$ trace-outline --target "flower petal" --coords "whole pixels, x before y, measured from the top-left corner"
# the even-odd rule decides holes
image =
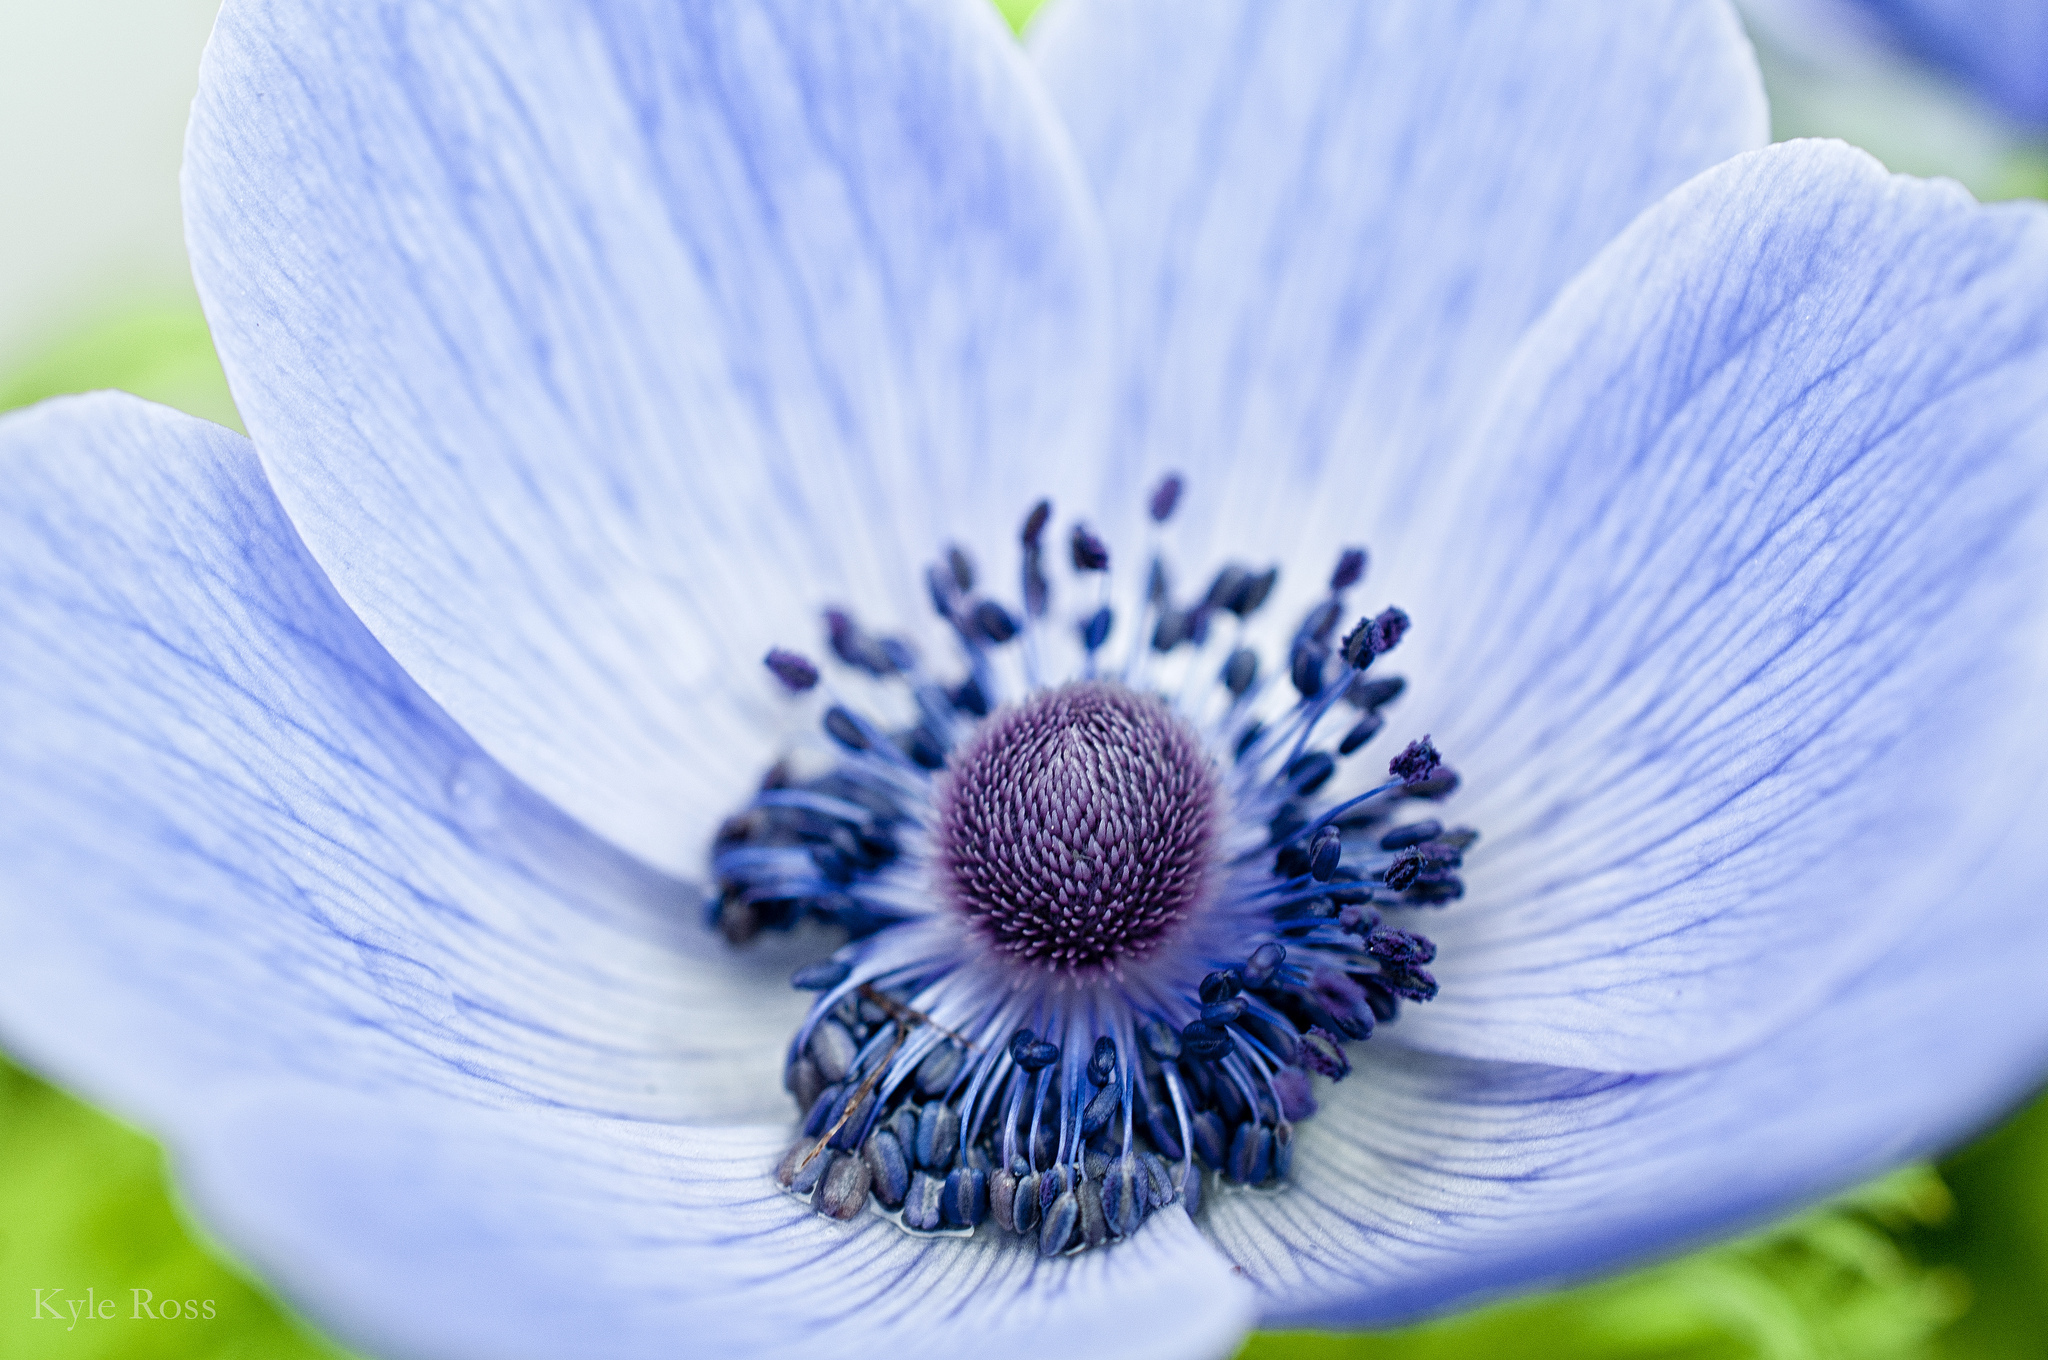
[[[1767,24],[1788,30],[1818,57],[1854,58],[1879,48],[1902,54],[1959,82],[2006,117],[2037,129],[2048,125],[2048,11],[2033,0],[1767,0],[1747,0]]]
[[[514,773],[594,829],[661,868],[696,869],[713,820],[761,771],[778,721],[760,661],[769,645],[812,646],[832,595],[882,610],[889,624],[926,618],[916,572],[947,534],[1008,545],[1029,498],[1071,479],[1067,461],[1088,455],[1106,332],[1104,256],[1077,167],[1000,20],[974,0],[776,0],[772,3],[538,0],[488,6],[240,0],[227,6],[209,49],[188,146],[185,193],[195,272],[242,414],[301,533],[349,603],[422,686]]]
[[[1266,1325],[1382,1325],[1512,1290],[1553,1285],[1664,1255],[1768,1220],[1914,1158],[1942,1153],[2004,1112],[2048,1077],[2048,992],[2039,985],[2040,960],[2048,954],[2048,914],[2009,908],[2048,895],[2048,859],[2034,833],[2048,809],[2048,767],[2034,762],[2024,794],[2005,809],[2006,851],[1958,882],[1943,915],[1766,1045],[1719,1066],[1649,1077],[1505,1065],[1370,1045],[1300,1135],[1291,1194],[1217,1196],[1205,1225],[1263,1291]],[[2038,694],[2026,717],[2048,723],[2048,656],[2037,657]]]
[[[1065,1352],[1179,1360],[1230,1355],[1253,1321],[1252,1291],[1177,1209],[1156,1215],[1131,1242],[1069,1260],[1050,1260],[986,1230],[971,1241],[911,1236],[877,1215],[831,1224],[774,1187],[767,1173],[787,1134],[761,1129],[700,1130],[545,1114],[513,1122],[472,1110],[347,1098],[281,1096],[230,1110],[183,1161],[201,1205],[296,1284],[298,1303],[370,1351],[500,1360],[582,1354],[628,1357],[691,1354],[806,1357],[881,1353],[938,1360],[968,1351],[1000,1359]],[[362,1185],[401,1191],[376,1195],[367,1213],[358,1202]],[[369,1313],[364,1300],[413,1301]]]
[[[1698,171],[1767,140],[1767,117],[1752,57],[1734,16],[1721,4],[1672,0],[1563,9],[1511,0],[1398,0],[1361,6],[1298,0],[1061,0],[1031,30],[1031,49],[1070,128],[1101,203],[1115,258],[1121,343],[1116,405],[1118,455],[1104,503],[1137,507],[1140,490],[1169,467],[1192,474],[1178,533],[1197,557],[1276,553],[1298,595],[1321,586],[1340,543],[1369,542],[1382,561],[1393,560],[1414,488],[1463,432],[1517,339],[1567,280],[1640,211]]]
[[[679,1339],[729,1334],[760,1354],[850,1353],[872,1337],[913,1355],[1118,1338],[1136,1355],[1227,1353],[1249,1323],[1249,1291],[1182,1217],[1123,1250],[1049,1264],[997,1242],[914,1241],[878,1219],[844,1232],[773,1189],[767,1172],[788,1130],[776,1063],[801,1007],[772,960],[709,955],[691,894],[590,835],[504,775],[409,681],[342,604],[299,543],[242,438],[125,397],[57,401],[0,423],[0,707],[0,861],[0,1032],[27,1057],[160,1133],[192,1174],[201,1206],[230,1242],[343,1334],[402,1352],[457,1356],[673,1355]],[[736,1117],[774,1122],[720,1130],[678,1123]]]
[[[1704,1062],[1755,1042],[1816,1002],[1934,909],[1998,834],[2012,769],[2048,761],[2048,726],[2013,720],[2030,684],[2027,629],[2045,626],[2040,519],[2048,478],[2048,213],[2036,206],[1981,209],[1956,187],[1890,177],[1871,158],[1835,143],[1787,143],[1716,168],[1647,214],[1568,291],[1523,348],[1492,414],[1462,459],[1442,465],[1420,616],[1444,621],[1402,656],[1419,698],[1404,718],[1432,731],[1472,791],[1452,806],[1486,835],[1467,865],[1471,896],[1427,925],[1440,947],[1441,998],[1396,1029],[1404,1040],[1483,1057],[1639,1072]]]
[[[779,1064],[806,1000],[785,985],[790,954],[736,955],[703,930],[696,889],[652,873],[576,826],[502,772],[407,679],[340,601],[292,533],[246,439],[130,398],[102,396],[49,403],[0,423],[0,707],[10,716],[1,729],[0,1024],[26,1054],[143,1122],[161,1127],[208,1103],[208,1087],[229,1076],[308,1076],[364,1088],[417,1085],[636,1118],[784,1119]]]

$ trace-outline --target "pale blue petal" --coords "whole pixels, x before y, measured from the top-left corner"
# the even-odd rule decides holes
[[[1105,259],[1079,171],[1014,42],[980,0],[519,1],[503,4],[232,0],[209,46],[188,144],[185,189],[195,273],[240,410],[301,533],[349,603],[413,676],[509,769],[592,828],[663,869],[695,872],[715,817],[757,778],[781,734],[761,658],[771,644],[815,648],[820,606],[850,600],[890,625],[927,619],[917,571],[945,539],[1008,546],[1028,501],[1092,462],[1106,329]]]
[[[1849,55],[1879,45],[1932,68],[1960,84],[2008,118],[2037,129],[2048,128],[2048,7],[2035,0],[1773,0],[1762,8],[1771,19],[1796,24],[1809,45],[1836,43]]]
[[[886,1355],[911,1360],[955,1360],[959,1356],[1111,1355],[1139,1360],[1221,1360],[1235,1351],[1255,1318],[1253,1291],[1177,1209],[1157,1214],[1132,1241],[1075,1258],[1044,1261],[1026,1245],[986,1230],[973,1240],[914,1238],[878,1216],[830,1224],[775,1187],[765,1172],[788,1137],[779,1130],[626,1126],[550,1113],[513,1123],[463,1111],[286,1094],[225,1112],[186,1159],[196,1199],[287,1271],[295,1302],[373,1352],[430,1355],[439,1360],[557,1360],[564,1355],[791,1357]],[[367,1313],[363,1299],[431,1299],[434,1307]],[[359,1203],[362,1184],[404,1190]]]
[[[1186,1224],[1163,1218],[1149,1245],[1077,1263],[909,1239],[882,1222],[844,1234],[772,1188],[767,1171],[789,1128],[777,1061],[800,1007],[783,958],[732,955],[702,930],[695,894],[605,845],[500,773],[402,673],[347,610],[292,533],[244,439],[126,397],[54,402],[0,424],[0,702],[10,719],[0,730],[0,1035],[33,1063],[161,1135],[191,1171],[203,1213],[246,1258],[347,1337],[429,1356],[668,1356],[720,1335],[765,1354],[1036,1352],[1042,1338],[1127,1337],[1134,1354],[1227,1352],[1249,1321],[1248,1292]]]
[[[1567,280],[1638,213],[1698,171],[1767,140],[1767,117],[1752,56],[1733,14],[1718,0],[1650,0],[1622,5],[1558,6],[1515,0],[1195,0],[1055,0],[1030,35],[1033,54],[1068,124],[1101,204],[1114,255],[1121,350],[1115,397],[1117,449],[1105,503],[1130,506],[1165,468],[1192,474],[1178,531],[1189,569],[1210,569],[1216,556],[1278,558],[1298,597],[1321,586],[1341,544],[1367,542],[1382,563],[1396,560],[1415,486],[1464,432],[1514,344]]]
[[[2048,766],[2048,725],[2015,720],[2033,679],[2024,653],[2044,614],[2042,506],[2048,487],[2048,214],[2037,205],[1982,209],[1954,186],[1897,178],[1840,143],[1785,143],[1705,174],[1645,216],[1568,290],[1518,355],[1493,413],[1462,457],[1439,466],[1419,619],[1401,658],[1418,695],[1402,718],[1432,732],[1467,781],[1451,813],[1485,832],[1465,871],[1471,895],[1424,927],[1441,945],[1442,997],[1396,1027],[1404,1040],[1476,1056],[1637,1071],[1697,1064],[1751,1045],[1809,1007],[1891,942],[1946,910],[1956,880],[1984,854],[2012,797],[1999,757]],[[2017,917],[2038,904],[2010,895],[2001,908]]]
[[[1204,1224],[1262,1290],[1266,1325],[1383,1325],[1509,1291],[1558,1284],[1665,1255],[1762,1223],[1907,1161],[1944,1152],[1997,1118],[2048,1078],[2048,990],[2040,986],[2041,959],[2048,956],[2048,913],[2010,911],[2011,901],[2048,899],[2048,869],[2034,833],[2048,811],[2048,767],[2036,761],[1999,821],[2009,850],[1960,879],[1924,928],[1767,1045],[1719,1066],[1662,1077],[1518,1067],[1367,1045],[1352,1076],[1324,1096],[1324,1108],[1301,1132],[1290,1194],[1218,1198]],[[2024,717],[2048,725],[2048,656],[2036,655],[2037,696]]]

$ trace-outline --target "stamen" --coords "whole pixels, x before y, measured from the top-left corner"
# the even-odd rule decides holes
[[[871,633],[845,608],[823,614],[830,656],[897,694],[876,709],[831,695],[821,705],[814,749],[778,763],[713,840],[711,923],[735,943],[809,919],[843,928],[847,943],[791,980],[818,998],[789,1048],[783,1079],[801,1118],[776,1180],[827,1218],[882,1212],[913,1233],[971,1233],[988,1221],[1053,1256],[1128,1237],[1168,1204],[1199,1214],[1207,1174],[1234,1188],[1277,1184],[1290,1175],[1297,1123],[1317,1109],[1313,1077],[1340,1080],[1351,1070],[1344,1048],[1436,993],[1434,945],[1399,915],[1456,901],[1473,832],[1429,818],[1393,825],[1405,802],[1446,798],[1458,781],[1426,736],[1392,758],[1389,779],[1330,800],[1348,758],[1380,736],[1403,680],[1365,672],[1401,642],[1410,619],[1391,607],[1337,635],[1368,558],[1360,547],[1339,554],[1326,595],[1301,617],[1270,681],[1245,625],[1274,596],[1278,569],[1226,563],[1198,598],[1178,601],[1156,527],[1137,624],[1117,633],[1106,543],[1085,525],[1070,526],[1068,553],[1093,598],[1055,604],[1044,560],[1053,507],[1040,500],[1022,521],[1019,599],[984,594],[970,545],[949,544],[923,577],[960,657],[955,679],[934,674],[906,639]],[[777,647],[763,663],[790,696],[809,695],[824,679],[804,654]],[[1186,490],[1177,473],[1160,480],[1145,504],[1154,527],[1170,521]],[[1332,747],[1318,731],[1340,702],[1358,711]],[[1072,638],[1079,640],[1080,675],[1044,675]],[[1209,648],[1212,623],[1237,620],[1221,659]]]

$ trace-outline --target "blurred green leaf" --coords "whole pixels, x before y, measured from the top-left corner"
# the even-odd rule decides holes
[[[53,1089],[10,1063],[0,1060],[0,1283],[0,1356],[18,1360],[345,1360],[345,1353],[313,1335],[226,1262],[194,1239],[168,1197],[161,1151],[151,1140]],[[177,1300],[178,1317],[163,1317],[162,1300]],[[186,1299],[200,1317],[184,1317]],[[50,1308],[36,1309],[37,1289]],[[88,1301],[100,1316],[82,1316]]]
[[[35,360],[0,381],[0,412],[58,395],[111,388],[126,391],[241,431],[242,427],[201,311],[195,301],[128,310],[62,337]]]
[[[1013,31],[1020,34],[1031,17],[1043,4],[1045,0],[994,0],[996,7],[1010,25]]]

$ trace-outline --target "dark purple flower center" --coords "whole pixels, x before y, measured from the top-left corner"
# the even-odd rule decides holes
[[[989,719],[953,757],[939,789],[937,874],[946,899],[978,928],[994,949],[1050,970],[1089,971],[1145,959],[1200,904],[1214,865],[1219,806],[1218,777],[1201,740],[1163,702],[1113,682],[1087,681],[1044,692]]]

